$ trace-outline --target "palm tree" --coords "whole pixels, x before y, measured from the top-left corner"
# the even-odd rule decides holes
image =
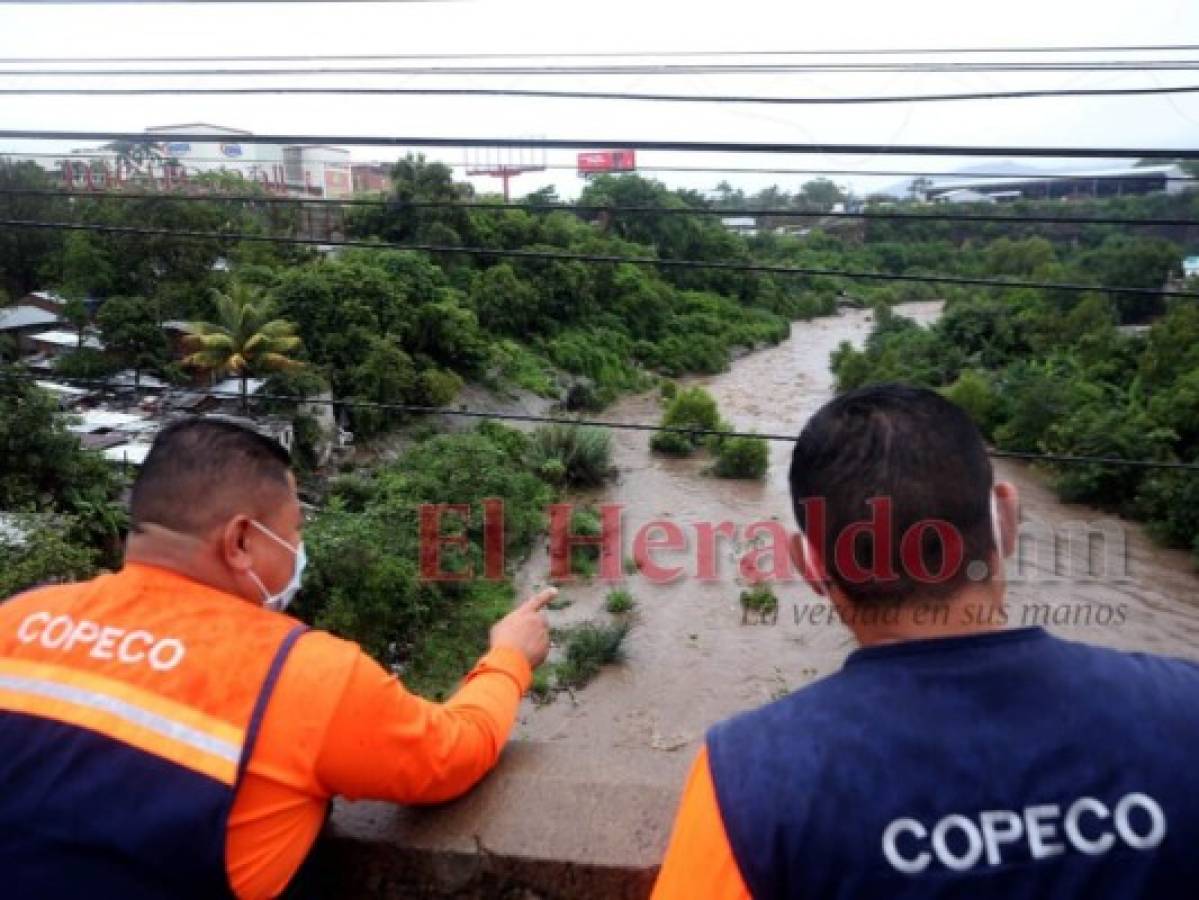
[[[295,333],[295,326],[286,320],[273,318],[275,310],[271,302],[246,285],[235,283],[226,295],[214,290],[217,315],[217,323],[195,322],[185,324],[185,346],[192,351],[183,361],[183,365],[210,371],[214,376],[228,374],[240,376],[242,411],[248,408],[247,388],[248,377],[255,372],[294,370],[302,367],[302,363],[287,356],[300,347],[301,340]]]

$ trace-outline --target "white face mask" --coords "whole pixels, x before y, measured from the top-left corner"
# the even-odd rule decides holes
[[[270,594],[257,574],[251,570],[247,571],[259,588],[263,596],[263,606],[273,610],[282,611],[286,609],[299,591],[307,560],[305,548],[302,540],[294,548],[271,530],[255,520],[250,520],[252,524],[288,550],[294,555],[295,561],[291,578],[284,588],[274,595]]]

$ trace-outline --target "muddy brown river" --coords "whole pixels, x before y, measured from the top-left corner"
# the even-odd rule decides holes
[[[650,454],[648,434],[616,430],[612,436],[618,477],[601,491],[576,498],[577,502],[623,504],[622,559],[631,556],[638,530],[654,520],[676,523],[689,549],[655,551],[658,565],[683,567],[682,576],[669,583],[653,583],[643,574],[628,575],[618,585],[596,578],[561,587],[571,606],[549,614],[554,625],[609,618],[603,607],[606,592],[621,585],[638,601],[623,663],[609,668],[572,698],[563,693],[547,706],[524,705],[517,735],[529,740],[562,742],[618,760],[622,748],[650,749],[690,757],[708,726],[722,717],[763,703],[836,670],[854,645],[848,630],[829,616],[820,599],[798,579],[776,586],[781,608],[775,624],[742,624],[738,554],[746,550],[745,529],[753,522],[774,522],[793,529],[786,480],[791,444],[771,441],[769,472],[762,483],[720,479],[703,474],[710,458],[672,459]],[[1059,503],[1041,475],[1023,464],[997,460],[996,475],[1018,485],[1022,500],[1021,554],[1009,564],[1011,624],[1042,624],[1058,635],[1114,646],[1199,658],[1199,582],[1188,554],[1156,547],[1139,526],[1089,508]],[[720,375],[682,379],[685,384],[701,384],[715,396],[725,419],[738,428],[796,434],[811,413],[833,395],[829,356],[843,339],[860,344],[871,328],[868,311],[847,311],[843,315],[794,324],[790,338],[778,346],[746,355]],[[656,391],[624,398],[604,413],[607,419],[630,422],[657,422],[662,412]],[[716,538],[715,578],[700,578],[699,525],[731,522],[737,539]],[[517,579],[522,593],[546,582],[549,560],[544,546],[523,565]],[[900,313],[927,323],[939,314],[938,302],[901,306]]]

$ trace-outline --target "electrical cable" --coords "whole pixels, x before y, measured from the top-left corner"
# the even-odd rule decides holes
[[[219,88],[146,87],[130,88],[0,88],[0,96],[138,96],[161,95],[179,96],[238,95],[320,95],[508,97],[517,98],[722,104],[799,105],[870,105],[970,101],[999,101],[1029,99],[1100,96],[1139,96],[1199,93],[1198,85],[1129,87],[1038,89],[934,94],[798,97],[751,95],[705,95],[494,88],[403,88],[348,86],[274,86]]]
[[[519,413],[508,413],[457,408],[420,405],[269,394],[258,392],[251,397],[255,401],[285,402],[300,405],[317,405],[421,415],[441,415],[489,420],[588,427],[645,432],[661,432],[695,436],[754,438],[765,440],[794,442],[798,436],[777,433],[680,427],[584,418],[568,418]],[[202,394],[220,399],[242,399],[240,392],[153,385],[135,385],[103,379],[70,377],[54,375],[48,376],[0,369],[0,377],[25,381],[51,381],[69,385],[123,391],[144,391],[148,393]],[[1044,453],[1028,451],[990,450],[990,455],[995,457],[1069,464],[1109,465],[1142,468],[1199,471],[1199,464],[1175,461],[1139,460],[1116,457]]]
[[[1091,216],[1069,217],[1028,214],[1000,215],[942,212],[900,212],[885,210],[822,212],[789,208],[677,207],[580,205],[562,204],[418,201],[402,201],[355,198],[339,199],[247,194],[97,191],[26,188],[0,188],[0,196],[28,196],[82,198],[99,201],[218,202],[241,202],[253,204],[343,207],[358,208],[382,208],[397,212],[424,209],[465,209],[484,212],[523,211],[537,213],[564,212],[589,215],[684,215],[769,218],[839,218],[868,220],[980,222],[989,223],[1039,223],[1072,225],[1199,226],[1199,219],[1174,218],[1098,217]]]
[[[996,279],[931,274],[915,275],[787,266],[761,263],[748,263],[594,254],[563,251],[559,252],[428,244],[408,244],[362,240],[305,238],[241,233],[224,233],[79,223],[0,219],[0,227],[96,232],[142,236],[160,236],[232,242],[240,241],[330,247],[350,247],[488,257],[652,266],[670,269],[700,269],[785,275],[838,277],[848,279],[976,286],[1012,289],[1027,288],[1079,293],[1098,292],[1122,295],[1199,299],[1198,291],[1167,291],[1157,288]]]
[[[281,61],[304,62],[327,61],[443,60],[561,58],[681,57],[846,56],[864,55],[870,56],[999,54],[1142,52],[1176,52],[1199,51],[1198,44],[1170,45],[1123,45],[1011,47],[835,49],[765,50],[758,49],[744,50],[595,51],[465,52],[431,53],[270,55],[99,57],[0,57],[0,64],[136,63],[173,62],[236,62]]]
[[[78,75],[93,77],[239,77],[260,77],[336,75],[387,75],[407,77],[436,76],[489,76],[522,77],[603,76],[623,77],[717,75],[770,75],[812,73],[867,74],[897,74],[1079,72],[1149,72],[1194,71],[1199,69],[1199,60],[1187,59],[1027,62],[896,62],[725,64],[663,64],[502,66],[343,66],[200,68],[14,68],[0,69],[0,74],[28,77],[58,77]],[[207,0],[211,2],[242,2],[238,0]]]
[[[676,140],[632,141],[613,139],[482,138],[472,137],[252,134],[231,136],[182,132],[161,135],[163,139],[178,142],[210,143],[225,137],[239,144],[324,145],[510,149],[531,148],[588,150],[597,147],[628,147],[652,151],[853,155],[946,156],[1002,156],[1040,158],[1092,158],[1199,159],[1199,149],[1171,148],[1020,147],[868,144],[842,144],[680,141]],[[151,135],[139,132],[4,129],[0,133],[0,140],[23,140],[106,141],[145,144]]]
[[[1031,173],[969,172],[803,168],[726,167],[639,165],[633,171],[605,173],[617,176],[645,172],[685,172],[725,174],[833,175],[871,177],[944,177],[968,182],[989,179],[1031,183],[1048,180],[1092,181],[1098,178],[1126,177],[1100,173],[1059,173],[1040,171]],[[38,152],[0,151],[0,158],[8,157],[8,162],[34,159],[111,161],[114,153],[97,151],[89,152]],[[185,157],[166,157],[165,161],[175,160],[181,165],[194,162],[234,163],[233,158],[218,156],[194,156],[189,154]],[[1151,176],[1169,182],[1199,182],[1199,176],[1183,175],[1167,175],[1150,172]],[[350,160],[349,165],[363,167],[378,166],[393,167],[398,160]],[[577,171],[577,164],[557,164],[548,162],[537,169]],[[282,156],[251,160],[253,164],[285,164]],[[452,168],[469,168],[472,163],[431,161]],[[138,145],[148,147],[154,144],[143,136]],[[156,160],[154,164],[159,165],[165,160]]]

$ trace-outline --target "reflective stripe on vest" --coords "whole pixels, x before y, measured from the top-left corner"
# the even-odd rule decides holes
[[[100,733],[233,786],[245,741],[245,731],[193,709],[116,680],[52,664],[0,659],[0,710],[40,716]]]
[[[138,567],[91,582],[36,591],[0,605],[0,836],[0,871],[4,871],[6,895],[46,898],[106,897],[137,898],[231,896],[225,859],[228,817],[284,662],[307,626],[164,571]]]

